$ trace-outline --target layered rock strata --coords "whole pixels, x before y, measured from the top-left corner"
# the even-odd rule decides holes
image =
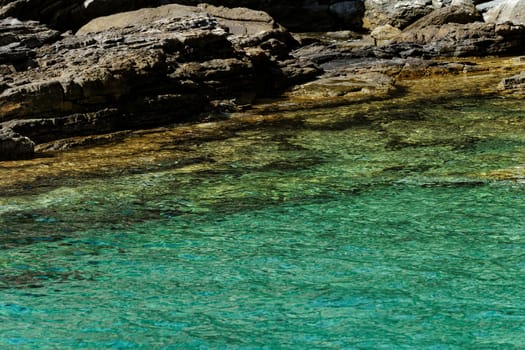
[[[36,49],[46,44],[52,43],[60,39],[61,35],[58,31],[52,30],[36,22],[23,22],[15,18],[8,18],[4,19],[0,19],[0,88],[4,77],[16,70],[21,70],[37,66],[33,59],[36,55]]]
[[[468,56],[503,55],[518,54],[523,50],[525,42],[525,27],[508,23],[497,24],[484,22],[480,13],[472,6],[451,6],[436,10],[412,24],[390,42],[387,51],[394,52],[402,56],[453,56],[457,57]]]
[[[76,30],[93,18],[148,7],[156,7],[168,4],[178,4],[195,6],[205,2],[218,6],[237,7],[244,7],[266,11],[280,23],[293,30],[312,31],[334,29],[346,27],[353,28],[360,28],[364,11],[364,4],[362,0],[296,0],[292,1],[274,0],[210,0],[206,1],[198,0],[0,0],[0,17],[15,17],[25,20],[37,20],[59,30]]]
[[[0,93],[0,126],[25,136],[38,143],[76,135],[104,133],[123,129],[148,127],[161,124],[194,120],[226,111],[234,110],[251,103],[256,96],[266,96],[316,75],[318,70],[289,56],[290,47],[296,43],[288,32],[278,25],[265,13],[243,9],[228,9],[209,6],[193,7],[177,5],[168,5],[153,9],[146,9],[100,19],[81,29],[78,35],[69,35],[59,41],[33,49],[34,66],[11,69],[4,77]],[[3,152],[2,158],[12,158]]]
[[[347,29],[357,30],[363,28],[372,30],[378,26],[387,25],[403,29],[434,10],[451,5],[463,6],[467,3],[474,4],[483,15],[486,23],[498,24],[509,22],[516,24],[525,24],[524,0],[409,0],[258,0],[95,0],[0,0],[0,18],[13,17],[23,20],[35,20],[62,31],[71,30],[75,31],[90,20],[102,16],[149,7],[156,7],[168,4],[196,5],[205,2],[218,6],[237,7],[245,7],[265,11],[286,27],[294,31],[321,31]]]
[[[416,57],[421,58],[482,56],[493,55],[522,55],[525,50],[525,26],[512,24],[508,22],[499,24],[484,22],[481,14],[472,4],[452,5],[435,10],[411,24],[402,31],[389,25],[377,26],[371,33],[370,41],[363,40],[358,43],[354,41],[337,43],[326,41],[318,41],[302,48],[296,54],[319,64],[333,60],[364,58],[400,58]]]
[[[398,92],[394,76],[417,74],[430,64],[433,71],[455,73],[476,69],[469,66],[442,65],[425,59],[445,56],[449,57],[524,54],[525,28],[522,24],[521,0],[474,1],[468,0],[423,0],[419,1],[367,0],[268,1],[230,0],[220,3],[270,9],[287,24],[297,20],[297,29],[304,23],[318,30],[326,29],[324,22],[350,28],[363,20],[372,33],[358,41],[359,34],[348,31],[316,36],[309,34],[301,36],[304,47],[291,51],[298,43],[265,12],[243,8],[232,9],[203,4],[196,6],[177,5],[153,6],[176,0],[73,0],[66,4],[59,0],[0,0],[0,131],[2,135],[0,159],[28,157],[34,144],[79,135],[88,135],[224,116],[223,112],[235,111],[251,104],[256,97],[277,94],[290,87],[314,78],[320,71],[311,61],[327,71],[319,80],[296,88],[288,96],[297,99],[320,99],[331,105],[336,98],[342,103],[389,97]],[[523,80],[520,75],[501,82],[502,91],[522,92]],[[60,32],[37,22],[21,19],[36,19],[62,30],[81,28],[74,34],[70,31]],[[136,8],[143,9],[97,18],[86,24],[87,20],[101,15]],[[180,0],[187,4],[197,4],[199,0]],[[361,63],[375,62],[373,68]]]

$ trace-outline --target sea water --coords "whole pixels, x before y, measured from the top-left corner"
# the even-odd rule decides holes
[[[325,108],[284,113],[282,121],[241,128],[222,137],[180,144],[175,139],[167,148],[183,157],[166,157],[153,167],[138,153],[132,171],[119,170],[60,177],[47,181],[41,176],[0,197],[0,349],[520,349],[525,348],[525,114],[522,101],[499,97],[479,99],[457,97],[442,101]]]

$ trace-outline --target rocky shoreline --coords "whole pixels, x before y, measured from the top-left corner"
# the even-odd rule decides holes
[[[485,69],[471,62],[457,62],[456,57],[519,56],[525,53],[525,1],[495,1],[408,2],[400,1],[320,1],[317,7],[297,2],[279,8],[299,9],[286,19],[286,11],[279,12],[277,2],[269,1],[265,6],[248,1],[228,1],[229,8],[190,1],[167,4],[172,1],[87,1],[66,6],[60,1],[43,1],[0,0],[0,160],[31,158],[34,154],[35,146],[75,136],[98,135],[122,130],[147,128],[176,123],[223,119],[233,112],[244,110],[261,98],[278,96],[285,92],[289,98],[313,106],[332,104],[357,103],[371,99],[387,99],[399,92],[400,81],[407,78],[416,79],[433,75],[461,74],[466,75],[478,74]],[[501,81],[493,91],[520,97],[525,90],[525,76],[516,67],[500,67]],[[331,23],[338,29],[346,29],[335,33],[300,35],[293,34],[263,10],[279,14],[283,23],[301,19],[304,25],[291,27],[306,29],[313,23],[303,12],[319,16],[319,29],[333,29],[321,23]],[[327,22],[320,12],[332,19]],[[64,143],[57,142],[56,150]]]

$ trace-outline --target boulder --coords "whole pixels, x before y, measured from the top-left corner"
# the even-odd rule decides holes
[[[34,152],[34,143],[30,139],[19,134],[10,129],[6,128],[0,128],[0,160],[12,160],[29,158],[33,156]]]
[[[470,1],[470,5],[465,6],[453,5],[435,10],[426,16],[418,20],[406,28],[403,32],[407,33],[416,32],[422,29],[432,26],[442,26],[449,23],[465,24],[478,21],[482,22],[483,18],[472,3]]]
[[[431,0],[364,0],[365,12],[363,22],[363,26],[368,29],[373,30],[375,27],[388,24],[394,27],[403,29],[420,18],[428,14],[438,7],[442,7],[442,3],[435,3]]]
[[[265,12],[243,8],[234,8],[218,7],[207,4],[202,4],[196,7],[190,6],[178,5],[174,4],[153,8],[147,8],[98,18],[91,21],[82,27],[77,31],[77,35],[83,35],[132,26],[139,27],[147,27],[153,22],[171,20],[183,20],[192,16],[199,16],[209,18],[213,18],[221,28],[225,28],[227,32],[237,37],[254,37],[260,34],[267,34],[271,32],[274,34],[281,33],[281,37],[288,41],[294,41],[289,33],[275,22],[272,17]]]
[[[525,25],[525,0],[508,0],[506,1],[500,1],[496,3],[484,13],[484,18],[485,22],[490,23],[500,24],[505,23],[511,23],[517,25]]]
[[[391,40],[397,37],[401,34],[401,30],[388,24],[384,24],[386,25],[382,25],[375,28],[371,31],[370,35],[374,40],[375,45],[386,43]]]
[[[485,14],[486,12],[502,3],[503,3],[509,0],[489,0],[491,1],[487,1],[475,2],[476,6],[476,7],[480,13]]]

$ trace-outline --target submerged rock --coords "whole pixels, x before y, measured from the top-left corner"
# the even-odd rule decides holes
[[[502,79],[502,80],[498,86],[498,89],[502,92],[508,94],[525,95],[525,71],[522,71],[521,73],[513,76]]]

